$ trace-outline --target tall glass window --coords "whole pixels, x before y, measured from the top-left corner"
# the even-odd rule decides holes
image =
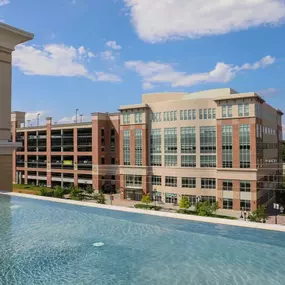
[[[142,165],[142,130],[135,130],[135,165],[140,166]]]
[[[165,155],[164,158],[164,162],[165,166],[177,166],[177,155]]]
[[[196,128],[194,127],[182,127],[181,130],[181,153],[196,153]]]
[[[130,122],[130,113],[126,112],[123,112],[123,123],[125,124],[129,124]]]
[[[232,126],[230,125],[224,125],[222,128],[222,160],[223,168],[232,168],[233,163],[232,146]]]
[[[249,116],[249,103],[241,103],[243,104],[239,104],[238,107],[238,113],[239,117],[245,116]]]
[[[151,165],[154,166],[161,166],[161,129],[153,129],[151,130],[150,141],[150,157]]]
[[[250,168],[250,125],[248,124],[242,124],[244,125],[240,125],[239,135],[240,137],[240,168]]]
[[[136,112],[135,113],[135,123],[142,123],[142,111],[138,111]]]
[[[201,178],[201,188],[204,189],[216,189],[216,179],[214,178]]]
[[[123,161],[124,165],[130,165],[130,132],[129,130],[125,130],[123,133]]]
[[[175,128],[165,128],[164,131],[164,152],[167,153],[177,153],[177,129]]]
[[[203,126],[201,127],[200,128],[200,152],[203,153],[216,153],[216,127],[214,126]]]
[[[182,188],[196,188],[196,178],[186,177],[182,177],[182,182],[181,180],[182,184],[181,182],[182,185]]]

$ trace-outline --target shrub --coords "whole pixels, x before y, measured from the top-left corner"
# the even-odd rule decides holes
[[[42,188],[40,188],[39,192],[40,190],[40,196],[46,196],[51,197],[53,193],[53,191],[44,187]]]
[[[81,189],[77,187],[71,187],[70,192],[70,196],[72,200],[82,200],[83,198],[83,194]]]
[[[106,204],[106,200],[104,195],[101,191],[97,198],[97,203],[102,204]]]
[[[141,200],[141,202],[147,205],[151,203],[152,202],[151,198],[149,194],[145,195],[144,194]]]
[[[265,205],[261,205],[263,206],[260,206],[248,216],[248,219],[252,222],[265,223],[268,216],[267,214],[267,210]]]
[[[162,209],[162,207],[152,205],[140,204],[135,204],[134,207],[140,209],[153,210],[158,211]]]
[[[179,207],[182,209],[188,209],[190,207],[190,203],[188,198],[187,197],[183,195],[179,203]]]
[[[64,194],[64,188],[63,190],[60,186],[56,186],[56,187],[53,192],[53,197],[59,198],[63,198]]]
[[[86,192],[89,194],[93,194],[93,189],[91,185],[88,185],[86,189]]]
[[[218,208],[218,203],[216,202],[212,204],[208,201],[204,201],[202,202],[198,202],[196,205],[196,210],[198,215],[201,216],[210,216],[214,214]]]

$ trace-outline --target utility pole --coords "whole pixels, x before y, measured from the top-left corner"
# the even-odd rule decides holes
[[[37,116],[37,126],[39,126],[40,117],[40,113],[38,113]]]

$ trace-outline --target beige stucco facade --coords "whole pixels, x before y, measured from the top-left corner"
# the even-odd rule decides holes
[[[33,35],[0,22],[0,191],[3,190],[10,191],[12,187],[12,153],[17,145],[11,142],[11,99],[12,65],[12,52],[16,45],[32,39]]]

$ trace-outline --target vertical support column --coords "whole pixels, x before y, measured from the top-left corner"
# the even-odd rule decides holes
[[[98,115],[97,113],[93,113],[92,116],[92,186],[94,190],[98,192],[99,188],[99,180],[98,182],[99,176],[99,140],[98,136],[99,130]]]
[[[149,176],[146,175],[142,176],[142,182],[143,190],[143,194],[145,195],[149,193],[148,188],[148,177]]]
[[[142,164],[143,166],[147,166],[149,165],[148,156],[148,130],[146,125],[144,125],[142,129],[142,136],[143,138],[142,145],[143,143],[142,147],[143,151]]]
[[[47,117],[46,120],[46,136],[47,156],[46,155],[47,161],[47,170],[46,168],[47,176],[47,187],[51,187],[52,186],[51,171],[51,131],[52,119],[51,117]]]
[[[74,168],[75,172],[77,172],[78,168],[78,139],[77,141],[78,134],[78,130],[79,129],[75,128],[73,130],[73,138],[74,142],[73,140],[74,146],[73,154]]]
[[[251,181],[251,211],[252,211],[256,210],[258,205],[257,204],[257,181]]]
[[[217,199],[219,208],[222,209],[223,207],[223,181],[222,179],[218,179],[217,184]]]
[[[16,150],[14,150],[12,156],[12,174],[13,184],[15,184],[17,179],[16,178]],[[15,143],[16,143],[16,133],[17,123],[16,121],[12,121],[11,123],[12,133],[12,142]]]
[[[125,186],[124,175],[122,174],[120,174],[120,197],[121,199],[125,199],[126,198],[125,193]]]
[[[233,210],[239,211],[240,209],[240,184],[239,180],[233,180]]]

